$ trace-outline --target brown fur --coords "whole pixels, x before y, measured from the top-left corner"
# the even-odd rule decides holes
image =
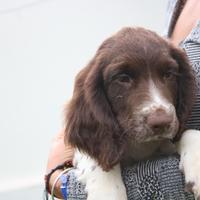
[[[137,116],[132,114],[140,106],[142,101],[147,101],[149,97],[147,92],[149,75],[150,74],[163,95],[176,107],[176,113],[179,121],[180,127],[175,139],[179,138],[191,109],[193,103],[195,83],[192,71],[184,52],[176,48],[167,41],[163,39],[153,32],[140,28],[124,28],[116,34],[104,41],[94,57],[86,67],[78,74],[76,78],[73,96],[70,103],[67,108],[65,134],[66,138],[73,146],[86,153],[96,160],[104,170],[108,170],[123,159],[125,153],[130,139],[134,139],[138,145],[148,133],[140,132],[139,139],[134,126]],[[128,77],[123,75],[128,73]]]

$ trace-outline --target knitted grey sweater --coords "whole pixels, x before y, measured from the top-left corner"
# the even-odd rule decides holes
[[[178,164],[179,166],[179,159],[177,155],[172,155],[174,156],[166,157],[150,161],[141,162],[129,167],[122,169],[122,175],[126,188],[127,192],[128,200],[194,200],[192,193],[187,193],[184,189],[184,179],[183,175],[179,169]],[[86,200],[87,195],[84,189],[84,185],[78,182],[74,174],[74,170],[71,170],[68,174],[68,200]]]

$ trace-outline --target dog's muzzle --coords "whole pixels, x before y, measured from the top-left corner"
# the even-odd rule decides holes
[[[142,113],[143,123],[145,123],[145,125],[144,126],[147,132],[146,134],[147,138],[145,139],[149,140],[160,139],[165,138],[172,139],[178,131],[179,123],[177,118],[175,109],[173,105],[169,105],[166,107],[161,106],[157,105],[154,104],[147,108],[149,109],[143,109]]]

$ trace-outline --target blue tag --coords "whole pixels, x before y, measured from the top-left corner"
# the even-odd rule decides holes
[[[63,175],[60,177],[61,185],[61,187],[60,187],[62,195],[63,195],[64,200],[67,200],[68,193],[67,192],[67,176]]]

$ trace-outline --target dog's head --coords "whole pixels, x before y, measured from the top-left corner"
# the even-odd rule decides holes
[[[194,96],[195,83],[193,73],[184,53],[153,32],[140,28],[124,28],[112,37],[103,42],[96,54],[89,64],[80,72],[76,78],[74,93],[71,101],[67,108],[66,117],[66,137],[72,145],[87,153],[92,157],[96,159],[103,169],[108,170],[120,160],[124,152],[129,141],[133,141],[137,144],[155,140],[171,139],[178,138],[180,133],[183,128],[191,108]]]

